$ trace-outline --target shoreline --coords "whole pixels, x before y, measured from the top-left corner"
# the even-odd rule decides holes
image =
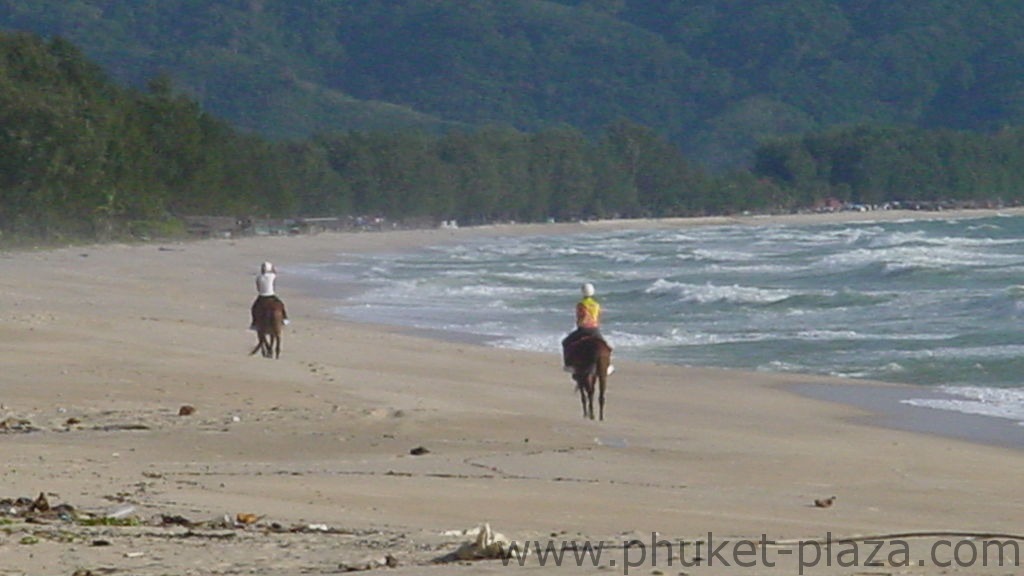
[[[834,402],[867,410],[870,414],[862,419],[870,425],[987,445],[1024,451],[1024,425],[1012,420],[993,416],[907,405],[904,401],[914,399],[927,399],[942,400],[957,399],[953,395],[921,385],[879,385],[871,383],[832,384],[818,385],[812,383],[795,385],[790,388],[796,393],[811,398]]]
[[[237,573],[330,573],[388,553],[396,559],[395,574],[477,574],[503,571],[500,561],[434,564],[467,540],[454,532],[486,523],[513,539],[567,538],[617,542],[652,536],[691,541],[705,537],[794,539],[935,530],[1011,532],[1019,526],[1020,505],[1013,479],[1024,472],[1024,452],[882,427],[867,409],[800,396],[792,385],[851,385],[840,379],[617,361],[603,423],[580,418],[580,402],[551,354],[505,350],[464,342],[441,341],[389,327],[357,324],[333,317],[327,300],[291,288],[283,294],[293,321],[285,331],[280,361],[247,356],[255,338],[247,329],[253,272],[260,262],[328,262],[344,253],[403,250],[480,235],[591,230],[589,224],[205,240],[185,243],[83,246],[0,256],[1,356],[0,419],[7,467],[0,471],[0,499],[47,494],[51,502],[93,512],[130,504],[140,524],[87,527],[56,520],[44,525],[14,518],[0,538],[4,569],[15,574],[115,569],[138,574]],[[1003,574],[1007,567],[952,566],[946,574]],[[793,566],[780,562],[748,573],[791,575]],[[194,520],[192,529],[159,523],[160,517]],[[824,511],[813,500],[836,494],[839,503]],[[906,574],[938,573],[934,566],[913,566]],[[532,563],[521,569],[533,573],[554,571]],[[851,574],[835,565],[816,574]],[[702,574],[727,574],[731,570],[702,567]],[[234,520],[244,513],[257,518],[251,525]],[[623,568],[603,561],[610,574]]]
[[[882,385],[870,379],[842,378],[839,385],[796,385],[790,388],[803,396],[867,410],[875,416],[863,419],[866,424],[1024,451],[1024,426],[998,417],[925,407],[902,405],[900,401],[913,398],[952,399],[956,397],[929,387],[899,382],[887,382]],[[529,236],[536,235],[567,236],[599,230],[625,230],[698,226],[756,225],[818,225],[838,223],[952,219],[973,219],[1005,215],[1024,216],[1024,208],[939,211],[891,210],[862,212],[850,211],[783,215],[622,220],[607,220],[575,223],[494,225],[462,229],[465,239],[498,236]],[[339,310],[335,315],[339,321],[378,327],[408,335],[452,343],[476,344],[491,347],[487,342],[501,341],[501,337],[367,322],[347,316]],[[315,289],[315,283],[304,279],[302,288],[314,297],[325,297],[323,292]],[[731,367],[697,365],[703,369],[743,370]],[[831,378],[817,373],[794,373],[804,377]],[[448,242],[449,238],[443,237],[431,245]],[[499,349],[513,351],[517,349],[493,346]],[[417,249],[426,245],[417,244],[409,248]],[[791,372],[770,372],[774,374],[795,374]]]

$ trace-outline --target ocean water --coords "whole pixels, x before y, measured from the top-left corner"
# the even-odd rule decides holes
[[[615,348],[616,357],[673,364],[815,374],[913,384],[941,389],[945,396],[905,400],[915,405],[1009,419],[1024,424],[1024,216],[998,216],[987,218],[891,221],[814,225],[733,225],[609,231],[582,234],[475,239],[459,245],[440,245],[398,254],[339,255],[336,263],[300,266],[289,271],[307,277],[339,298],[336,313],[347,319],[425,329],[479,340],[498,347],[552,352],[552,366],[557,365],[561,339],[573,326],[573,309],[581,282],[594,282],[605,311],[602,331]]]

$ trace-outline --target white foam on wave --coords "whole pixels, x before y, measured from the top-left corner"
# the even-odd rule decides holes
[[[1017,421],[1019,425],[1024,425],[1024,389],[1019,389],[966,386],[947,386],[939,388],[941,391],[954,397],[946,399],[926,398],[903,399],[903,403],[914,406],[1008,419]]]
[[[937,247],[970,248],[998,246],[1010,246],[1020,244],[1020,240],[1013,238],[1006,239],[986,237],[949,236],[938,236],[930,235],[924,231],[915,231],[911,232],[893,232],[869,242],[872,247],[883,248],[895,247],[907,245],[915,245],[919,247]]]
[[[489,343],[495,347],[505,349],[540,352],[554,352],[560,350],[560,346],[561,336],[556,336],[536,334],[524,334],[511,337],[499,338]]]
[[[847,270],[881,263],[889,272],[897,272],[908,269],[936,269],[943,270],[1017,264],[1022,260],[1014,251],[1001,251],[990,249],[996,247],[1010,246],[1020,241],[985,238],[943,237],[930,236],[920,231],[908,232],[894,232],[872,237],[866,243],[867,247],[841,251],[827,256],[818,261],[817,266],[831,270]]]
[[[881,341],[895,341],[899,342],[918,341],[937,341],[948,340],[956,336],[952,334],[899,333],[888,334],[875,332],[867,332],[849,329],[811,329],[798,331],[789,336],[794,339],[806,341],[833,341],[837,340],[850,341],[864,341],[868,342]]]
[[[610,252],[605,256],[612,262],[618,263],[641,264],[650,260],[650,256],[643,254],[633,253],[622,251],[624,252]]]
[[[644,292],[652,294],[664,293],[677,295],[681,301],[705,304],[717,302],[754,303],[770,303],[782,301],[794,295],[793,291],[780,289],[769,289],[746,286],[734,285],[697,284],[674,282],[663,279],[657,279]]]
[[[930,360],[936,358],[946,360],[972,360],[1014,359],[1024,356],[1024,345],[1014,344],[999,345],[948,347],[937,347],[921,350],[890,351],[885,355],[889,357],[919,360]],[[922,336],[919,340],[937,340],[939,335],[928,338]],[[912,335],[901,335],[902,340],[910,340]],[[951,333],[948,338],[955,337]]]
[[[801,373],[805,373],[809,370],[805,365],[777,360],[773,360],[756,367],[756,371],[769,372],[780,372]]]
[[[692,250],[690,253],[695,260],[711,262],[747,262],[759,260],[760,256],[751,252],[745,252],[737,250],[727,250],[716,248],[698,248]]]
[[[674,334],[666,335],[637,333],[626,330],[619,329],[612,331],[606,330],[602,331],[607,342],[614,347],[621,346],[634,350],[648,349],[681,344],[681,340],[676,338]]]
[[[710,273],[753,274],[763,274],[780,275],[794,273],[801,270],[803,268],[790,265],[784,265],[765,263],[754,263],[745,265],[732,263],[727,265],[719,264],[712,264],[707,266],[705,270]]]

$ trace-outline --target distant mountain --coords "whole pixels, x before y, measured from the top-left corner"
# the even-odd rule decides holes
[[[0,0],[0,29],[28,31],[68,39],[120,83],[139,87],[163,73],[206,111],[244,130],[279,138],[302,138],[319,132],[415,128],[432,132],[497,123],[528,131],[566,124],[594,134],[620,118],[643,124],[680,144],[690,157],[714,168],[748,164],[760,138],[850,124],[878,124],[987,131],[1024,124],[1024,3],[993,0],[893,2],[889,0],[662,0],[470,0],[288,0],[132,0]]]

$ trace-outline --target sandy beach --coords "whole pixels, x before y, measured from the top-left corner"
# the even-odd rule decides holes
[[[343,253],[404,249],[489,235],[576,233],[604,227],[677,226],[768,221],[745,217],[513,226],[88,246],[0,253],[0,456],[0,575],[45,574],[330,574],[367,569],[397,574],[567,573],[574,574],[1019,574],[1024,507],[1018,483],[1024,475],[1024,451],[880,426],[870,409],[795,394],[793,384],[851,385],[851,380],[658,365],[616,360],[604,423],[584,420],[570,380],[560,369],[558,354],[519,352],[423,337],[392,328],[343,322],[329,312],[332,303],[300,289],[286,274],[290,263],[330,262]],[[281,269],[277,287],[291,315],[279,361],[248,355],[256,337],[247,328],[254,273],[264,259]],[[452,557],[483,522],[515,542],[605,544],[600,559],[529,555],[522,564]],[[778,222],[943,217],[957,214],[883,212],[773,217]],[[44,494],[49,512],[15,502]],[[814,502],[834,495],[833,505],[819,508]]]

